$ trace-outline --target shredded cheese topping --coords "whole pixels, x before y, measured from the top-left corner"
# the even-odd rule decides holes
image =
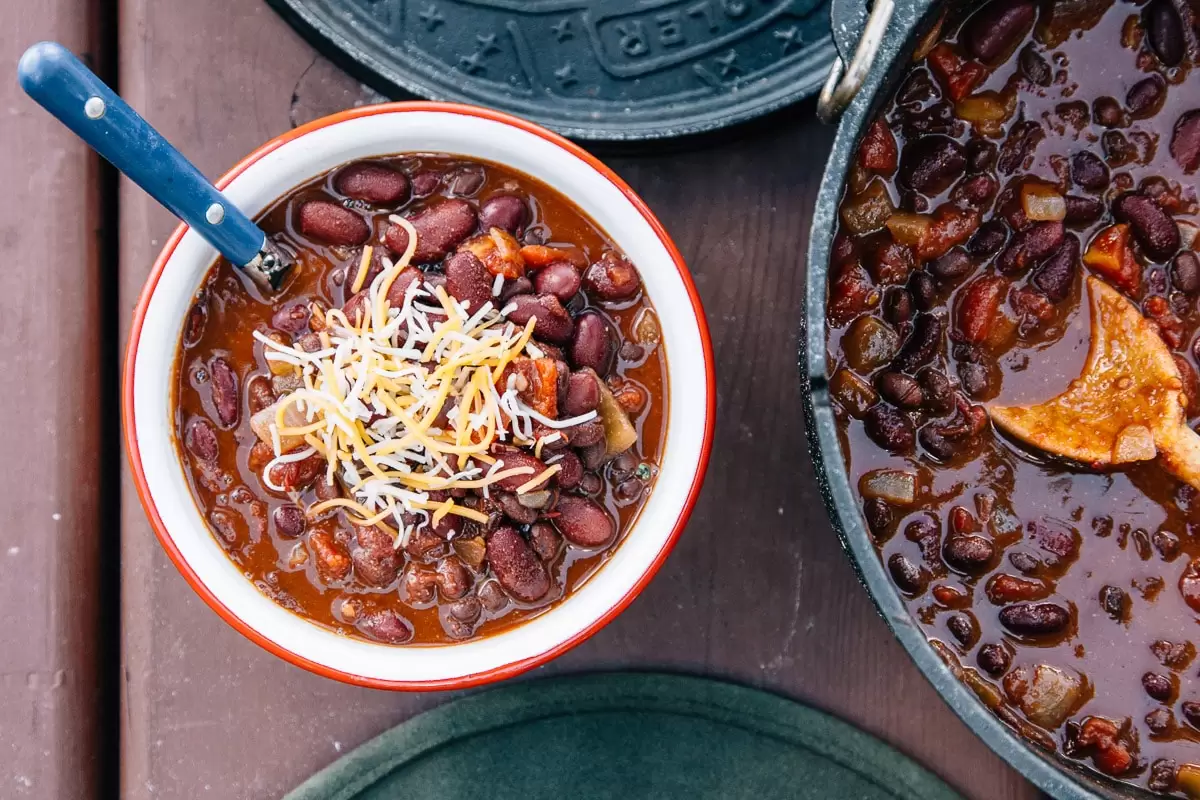
[[[349,320],[340,309],[324,311],[320,350],[309,352],[278,342],[258,330],[253,334],[263,344],[266,360],[293,365],[304,385],[277,401],[269,428],[274,458],[263,471],[264,481],[272,490],[283,491],[269,480],[271,467],[321,454],[328,466],[322,479],[331,485],[339,478],[350,496],[312,504],[309,516],[340,507],[355,524],[375,526],[395,536],[397,548],[406,544],[413,534],[450,516],[486,522],[488,515],[450,500],[433,501],[431,491],[478,488],[486,498],[494,483],[515,476],[530,477],[516,492],[523,494],[545,484],[561,467],[554,465],[536,476],[530,466],[505,468],[503,455],[488,455],[493,444],[512,435],[514,443],[534,445],[534,422],[556,430],[596,418],[596,412],[564,420],[547,419],[520,399],[513,376],[504,387],[496,385],[508,364],[521,355],[542,356],[531,340],[536,319],[519,328],[505,318],[512,308],[497,309],[492,301],[474,309],[423,280],[411,282],[398,309],[391,306],[387,293],[414,254],[418,235],[409,222],[395,215],[392,220],[408,231],[408,248],[396,262],[383,258],[384,269],[371,281],[362,321]],[[357,292],[369,270],[372,249],[366,246],[352,286]],[[543,445],[562,437],[554,432],[535,441],[539,456]]]

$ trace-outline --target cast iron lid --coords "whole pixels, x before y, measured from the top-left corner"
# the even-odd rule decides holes
[[[417,95],[489,106],[520,115],[575,138],[597,140],[653,139],[712,130],[758,117],[818,91],[834,57],[827,0],[267,0],[278,12],[316,47],[363,82],[390,96]]]
[[[614,673],[520,682],[452,701],[389,730],[313,776],[283,800],[388,800],[411,797],[456,798],[589,798],[679,800],[702,798],[787,798],[791,800],[962,800],[959,796],[929,772],[880,741],[832,717],[776,695],[708,679],[658,674]]]

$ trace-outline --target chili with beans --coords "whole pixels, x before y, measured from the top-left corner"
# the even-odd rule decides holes
[[[582,211],[546,185],[498,165],[424,153],[351,163],[296,189],[264,212],[259,223],[279,246],[295,254],[297,264],[280,294],[269,296],[224,259],[211,269],[185,322],[178,353],[174,402],[177,440],[196,502],[228,556],[265,595],[303,617],[343,634],[395,645],[455,642],[493,634],[540,614],[588,580],[629,530],[654,483],[666,430],[666,360],[654,311],[635,267]]]
[[[915,617],[946,662],[999,717],[1035,744],[1115,778],[1175,796],[1200,797],[1200,687],[1195,656],[1200,610],[1200,494],[1149,460],[1123,469],[1096,470],[1047,458],[997,434],[988,407],[1040,402],[1058,394],[1079,374],[1089,347],[1089,308],[1081,300],[1085,275],[1097,276],[1137,305],[1175,357],[1194,427],[1200,414],[1200,267],[1195,179],[1200,163],[1200,116],[1196,5],[1168,0],[1137,2],[994,0],[950,15],[925,39],[890,100],[862,138],[840,209],[828,297],[829,379],[850,474],[880,556]]]

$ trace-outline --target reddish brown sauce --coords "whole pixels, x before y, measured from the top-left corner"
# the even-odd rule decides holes
[[[257,222],[276,241],[299,254],[297,264],[280,293],[269,296],[225,259],[217,262],[205,280],[180,343],[173,402],[180,453],[196,502],[228,556],[263,593],[297,614],[339,633],[395,643],[436,644],[495,634],[541,614],[588,580],[603,564],[633,524],[653,484],[666,433],[666,362],[649,299],[639,285],[634,295],[614,302],[596,296],[587,283],[565,306],[574,319],[587,308],[600,312],[615,329],[614,360],[605,382],[624,407],[638,434],[631,449],[601,463],[584,461],[587,468],[580,486],[556,490],[555,497],[587,497],[602,506],[616,524],[616,537],[604,547],[582,547],[553,538],[542,558],[551,586],[540,599],[522,602],[500,586],[487,559],[463,552],[463,539],[489,540],[493,531],[472,523],[459,524],[452,541],[433,540],[423,552],[399,550],[400,573],[382,585],[367,585],[353,568],[341,579],[330,579],[311,538],[319,531],[345,557],[357,551],[356,530],[339,511],[310,519],[299,537],[282,534],[276,511],[283,507],[307,508],[317,501],[317,484],[289,496],[270,490],[261,480],[262,463],[252,466],[252,448],[259,440],[249,425],[254,408],[249,385],[271,377],[263,346],[251,333],[277,331],[272,318],[282,309],[298,304],[338,308],[347,300],[363,247],[328,243],[301,232],[298,210],[307,200],[331,200],[367,221],[378,253],[392,213],[411,217],[452,197],[464,200],[477,212],[498,194],[519,197],[528,211],[517,232],[521,244],[544,244],[569,251],[583,268],[616,249],[605,233],[568,199],[539,181],[501,166],[442,155],[421,154],[372,160],[405,174],[413,186],[399,202],[374,205],[339,193],[336,170],[309,182],[274,203]],[[214,361],[227,363],[237,381],[236,421],[226,425],[214,396]],[[194,423],[215,432],[216,457],[190,440]],[[532,527],[490,507],[495,525],[513,527],[528,544]],[[362,622],[382,612],[400,620],[380,633]],[[540,522],[558,523],[554,504],[535,512]],[[427,277],[441,273],[441,259],[422,265]],[[458,502],[482,502],[474,495]]]
[[[1192,248],[1198,218],[1190,122],[1199,107],[1195,15],[1184,4],[995,1],[950,18],[928,42],[863,141],[843,204],[830,285],[830,375],[850,478],[865,494],[863,512],[881,555],[916,619],[948,663],[1002,719],[1036,744],[1122,780],[1181,797],[1200,793],[1200,683],[1194,658],[1200,600],[1191,565],[1200,555],[1200,496],[1152,463],[1099,472],[1046,458],[1003,438],[988,423],[986,406],[1038,403],[1061,393],[1080,372],[1090,343],[1087,303],[1081,303],[1083,275],[1097,274],[1117,287],[1156,323],[1181,367],[1195,427],[1199,274]],[[1117,223],[1130,224],[1130,270],[1124,274],[1089,263],[1085,254]],[[1073,205],[1060,223],[1029,220],[1021,200],[1022,186],[1032,180]],[[1152,223],[1120,211],[1130,194],[1146,198],[1182,235],[1163,252],[1148,237]],[[881,496],[866,484],[881,469],[914,477],[919,490],[911,503]],[[934,216],[926,239],[904,241],[904,214]],[[1090,180],[1080,157],[1102,166],[1103,180]],[[1001,119],[972,125],[998,106]],[[1146,106],[1138,88],[1159,98]],[[1034,253],[1039,232],[1050,244]]]

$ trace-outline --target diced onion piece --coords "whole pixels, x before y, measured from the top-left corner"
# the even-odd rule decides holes
[[[1022,208],[1027,218],[1032,221],[1060,221],[1066,218],[1066,206],[1064,197],[1054,187],[1038,182],[1026,182],[1021,189]]]
[[[617,401],[608,386],[601,379],[598,383],[600,391],[599,415],[605,429],[606,455],[612,457],[629,449],[637,440],[637,432],[624,410]]]
[[[647,352],[652,352],[661,341],[661,332],[655,312],[649,308],[644,308],[636,317],[633,330],[633,338],[636,343],[646,348]]]
[[[1015,96],[1005,95],[992,91],[985,91],[964,98],[955,104],[955,113],[957,117],[972,124],[979,133],[986,136],[999,136],[1003,131],[1002,125],[1010,119],[1015,111]]]
[[[863,475],[859,483],[860,492],[865,499],[882,499],[896,506],[910,506],[916,502],[919,482],[918,475],[911,470],[878,469]]]
[[[274,435],[272,428],[276,422],[277,412],[283,400],[279,400],[251,416],[250,422],[251,428],[261,441],[273,445]],[[284,409],[284,422],[287,427],[299,427],[308,424],[304,414],[295,402],[290,402]],[[285,435],[279,437],[279,453],[287,453],[305,444],[304,435]]]

